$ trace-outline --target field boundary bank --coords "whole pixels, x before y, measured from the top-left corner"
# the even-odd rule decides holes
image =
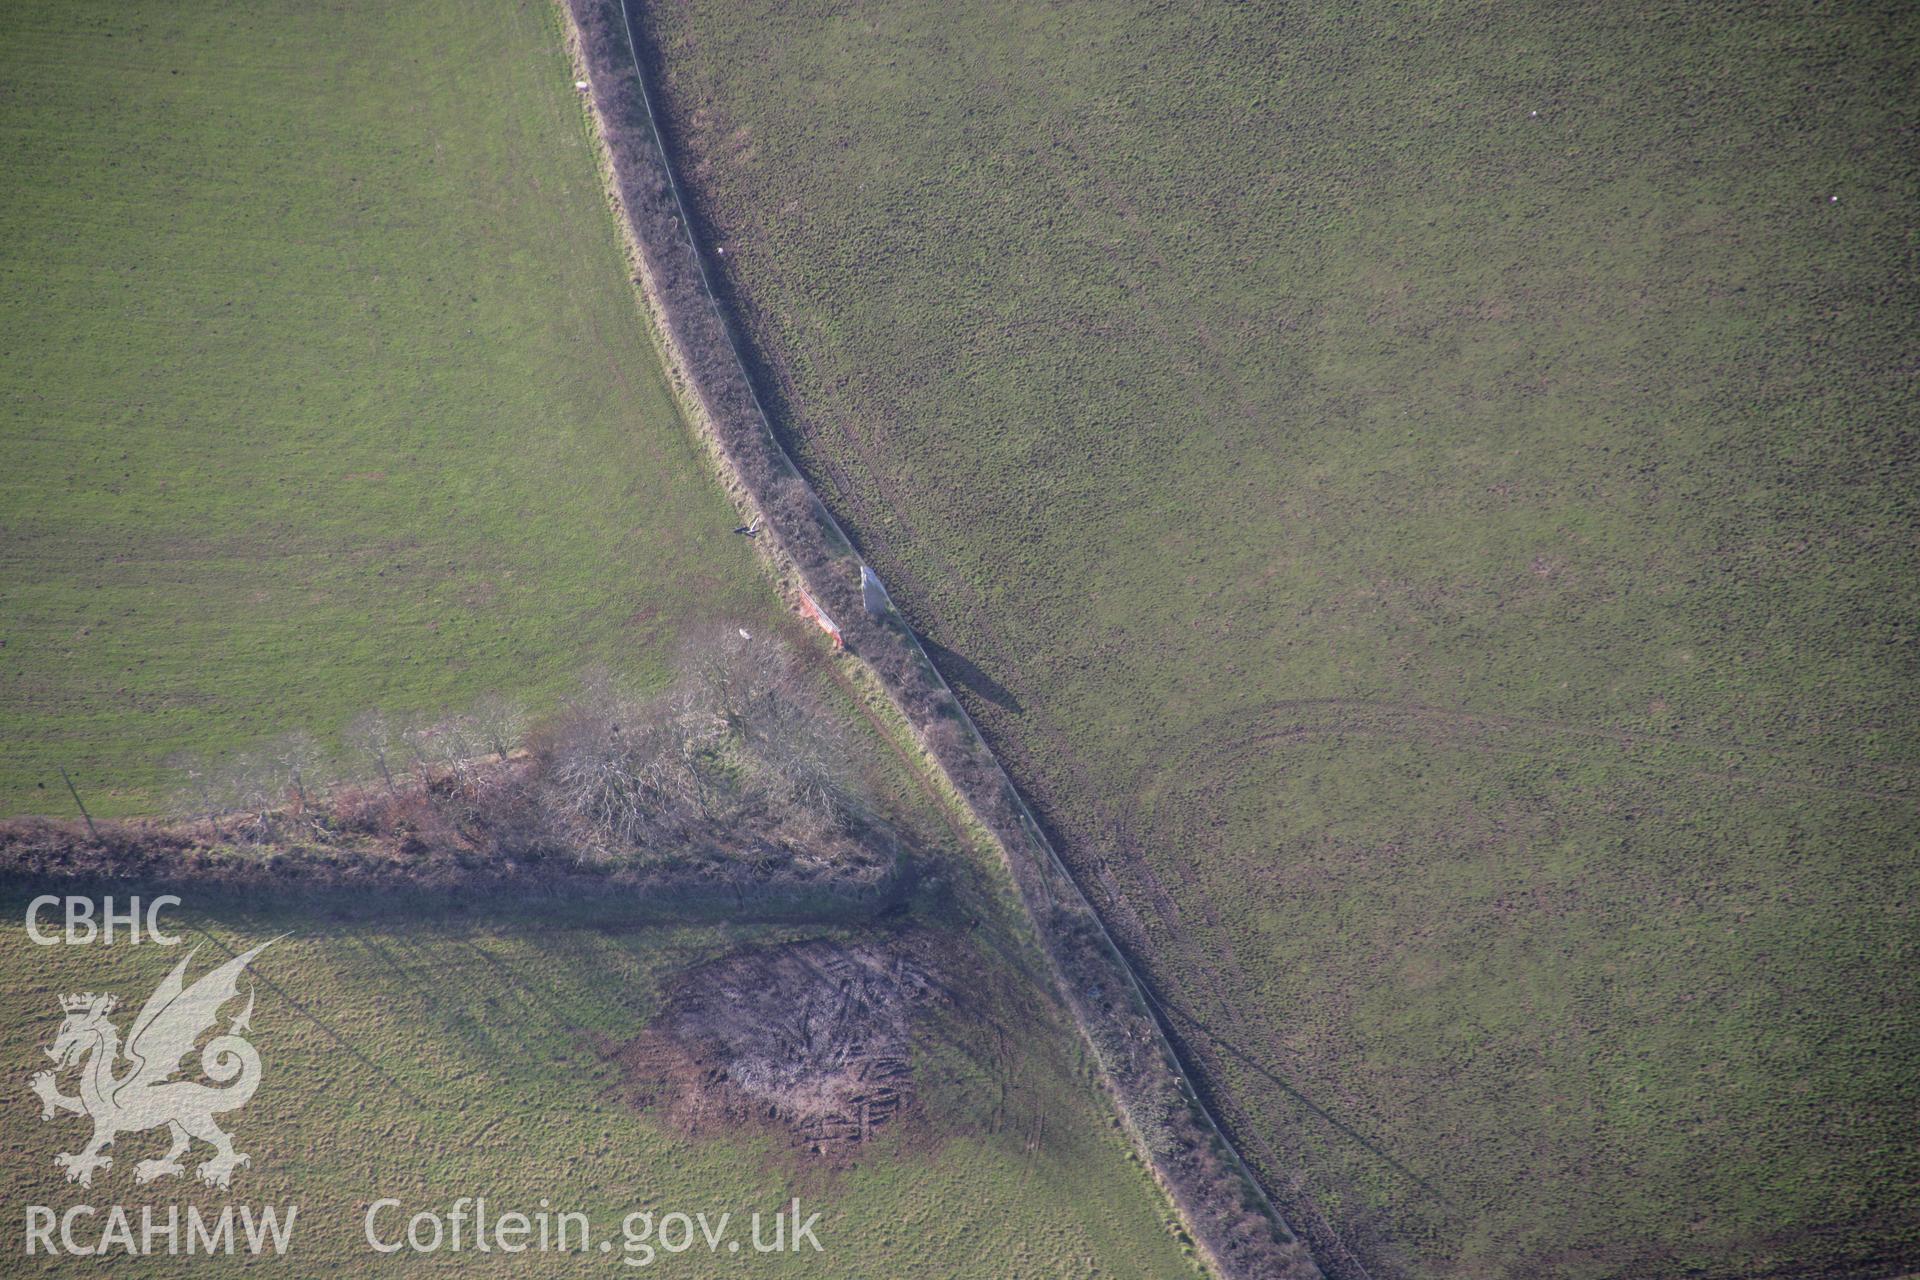
[[[255,854],[224,852],[204,824],[102,823],[97,838],[73,822],[31,818],[0,822],[0,895],[125,890],[191,893],[196,902],[215,900],[250,909],[284,904],[326,908],[357,919],[435,910],[464,914],[483,910],[530,917],[570,916],[602,922],[646,925],[685,920],[794,924],[855,923],[877,919],[911,898],[923,868],[909,853],[896,847],[882,869],[801,876],[780,872],[746,880],[720,880],[695,871],[652,868],[596,870],[535,864],[467,865],[448,855],[423,865],[386,853],[284,844],[258,846]]]
[[[875,685],[937,777],[999,853],[1031,918],[1059,990],[1099,1063],[1126,1130],[1204,1258],[1224,1278],[1319,1277],[1322,1272],[1199,1098],[1140,979],[1108,932],[969,717],[890,600],[869,615],[861,595],[861,561],[852,543],[779,443],[710,279],[664,143],[634,37],[630,0],[558,0],[576,76],[587,89],[603,183],[675,395],[739,510],[760,528],[755,544],[790,606],[804,614],[810,604],[835,619],[848,654],[842,660],[855,681]]]

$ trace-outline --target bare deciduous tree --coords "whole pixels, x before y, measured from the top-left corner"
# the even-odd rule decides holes
[[[397,789],[392,769],[397,737],[394,725],[381,709],[373,708],[355,717],[347,726],[342,738],[352,764],[375,771],[391,793]]]
[[[285,796],[284,779],[271,757],[242,752],[229,757],[214,771],[211,789],[221,810],[242,815],[237,832],[244,838],[257,841],[270,837],[273,828],[272,812]]]
[[[682,651],[683,701],[686,711],[711,715],[731,731],[738,731],[764,702],[779,696],[782,684],[787,682],[787,657],[770,639],[745,637],[737,627],[714,627],[696,633]]]
[[[424,787],[429,782],[432,768],[438,752],[437,740],[439,732],[439,725],[416,716],[407,716],[398,724],[396,736],[404,748],[418,783]]]
[[[760,705],[744,731],[745,746],[755,775],[772,796],[819,826],[830,826],[845,816],[851,786],[844,741],[837,725],[797,689]]]
[[[474,731],[485,746],[503,761],[519,742],[526,729],[526,715],[524,705],[518,700],[498,694],[488,694],[478,700],[468,718]]]
[[[471,715],[456,715],[443,722],[442,742],[446,769],[450,778],[464,786],[479,776],[490,755],[494,754],[493,742]],[[501,762],[505,761],[505,753],[499,753]]]
[[[550,736],[548,774],[554,804],[593,845],[606,851],[641,845],[693,822],[729,821],[753,810],[770,816],[797,837],[816,837],[844,819],[850,789],[841,734],[813,696],[788,651],[774,640],[752,638],[730,625],[700,634],[683,651],[679,684],[666,696],[644,703],[624,692],[604,671],[590,672]]]
[[[272,771],[276,775],[281,800],[290,795],[297,805],[297,812],[304,814],[313,798],[319,794],[323,785],[321,770],[325,757],[317,740],[304,729],[296,729],[280,735],[269,744],[265,755]]]

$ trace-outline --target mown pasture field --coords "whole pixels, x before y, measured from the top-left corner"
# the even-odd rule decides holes
[[[1183,9],[1126,5],[871,7],[831,14],[698,1],[639,5],[684,173],[794,448],[918,626],[1153,982],[1231,1129],[1334,1271],[1349,1276],[1881,1275],[1920,1263],[1920,1158],[1913,1143],[1916,776],[1911,361],[1915,296],[1907,215],[1920,191],[1907,131],[1920,29],[1895,5],[1795,14],[1741,6],[1471,5]]]
[[[523,0],[478,13],[452,5],[8,5],[1,17],[0,353],[0,812],[72,812],[56,768],[72,771],[96,813],[149,813],[168,804],[166,757],[185,750],[216,758],[292,728],[327,737],[368,706],[441,716],[490,691],[547,703],[590,663],[659,675],[686,619],[721,612],[764,617],[772,602],[671,402],[629,286],[551,5]]]
[[[658,1008],[660,984],[675,972],[729,950],[834,931],[770,925],[621,925],[592,907],[516,918],[513,910],[367,915],[360,912],[212,902],[165,915],[183,935],[184,947],[34,946],[22,926],[24,896],[8,895],[0,940],[6,1056],[20,1089],[0,1115],[0,1194],[12,1217],[9,1274],[67,1274],[84,1260],[23,1256],[24,1206],[102,1205],[102,1217],[80,1221],[81,1243],[97,1243],[107,1205],[127,1206],[138,1234],[140,1208],[298,1205],[286,1266],[301,1274],[1002,1276],[1049,1280],[1064,1275],[1159,1277],[1196,1273],[1146,1172],[1132,1163],[1068,1027],[1007,964],[980,953],[998,1002],[992,1017],[936,1020],[915,1045],[919,1116],[882,1131],[850,1167],[813,1165],[768,1135],[725,1131],[688,1136],[651,1109],[637,1111],[613,1048],[637,1035]],[[264,1063],[259,1092],[223,1122],[252,1161],[223,1193],[186,1180],[134,1185],[133,1164],[164,1149],[164,1133],[123,1135],[89,1189],[66,1183],[52,1156],[77,1149],[88,1125],[70,1114],[44,1124],[25,1082],[60,1023],[59,995],[108,989],[122,997],[121,1030],[188,944],[202,948],[190,971],[284,933],[259,959],[252,1039]],[[365,1212],[376,1199],[400,1199],[406,1212],[381,1211],[375,1234],[392,1244],[418,1210],[446,1215],[458,1197],[485,1195],[490,1212],[584,1211],[593,1230],[588,1253],[478,1254],[468,1229],[464,1251],[378,1253],[365,1242]],[[645,1254],[623,1242],[628,1213],[732,1213],[731,1236],[742,1248]],[[822,1250],[762,1255],[751,1248],[750,1214],[761,1212],[768,1242],[773,1212],[799,1196]],[[121,1261],[144,1275],[254,1274],[261,1263],[185,1254]]]

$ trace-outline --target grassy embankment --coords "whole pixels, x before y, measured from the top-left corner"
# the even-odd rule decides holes
[[[649,6],[684,167],[751,322],[797,450],[922,628],[1114,923],[1144,959],[1244,1146],[1302,1221],[1382,1275],[1883,1273],[1920,1258],[1920,1166],[1912,1141],[1915,775],[1910,381],[1913,281],[1902,216],[1918,194],[1900,103],[1915,74],[1912,17],[1866,9],[1787,20],[1724,5],[1632,16],[1604,6],[1187,13],[1080,6],[802,17],[769,6]]]

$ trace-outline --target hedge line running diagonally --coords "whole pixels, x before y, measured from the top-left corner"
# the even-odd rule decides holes
[[[1029,911],[1062,993],[1106,1074],[1128,1131],[1213,1268],[1225,1277],[1319,1277],[1319,1268],[1212,1118],[1188,1079],[1136,975],[1065,868],[1016,790],[896,609],[871,617],[862,606],[860,559],[853,545],[779,444],[706,271],[657,123],[634,40],[630,0],[565,0],[576,60],[586,76],[606,158],[609,189],[681,398],[741,508],[764,523],[759,544],[788,591],[801,586],[837,620],[853,658],[872,674],[970,813],[994,839]]]

